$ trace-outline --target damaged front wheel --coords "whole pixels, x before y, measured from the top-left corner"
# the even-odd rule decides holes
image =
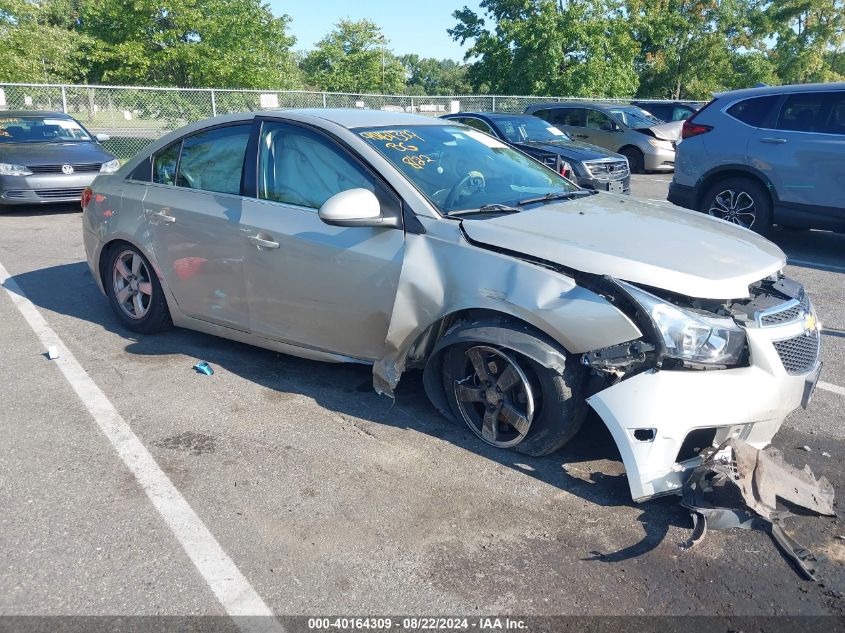
[[[534,361],[515,351],[486,344],[462,343],[447,347],[443,356],[442,374],[444,391],[453,415],[467,424],[471,430],[487,443],[500,448],[513,448],[522,453],[537,456],[551,453],[565,445],[580,429],[586,414],[586,406],[581,391],[583,372],[574,362],[567,362],[566,371],[563,375]]]

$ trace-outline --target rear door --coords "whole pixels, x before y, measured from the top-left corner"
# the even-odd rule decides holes
[[[290,122],[264,121],[259,137],[257,198],[246,202],[242,219],[244,261],[252,331],[264,337],[371,361],[381,356],[396,295],[404,251],[404,230],[394,228],[340,227],[323,224],[317,210],[328,198],[347,189],[364,188],[374,192],[383,207],[401,214],[401,201],[364,163],[334,139],[312,128]]]
[[[753,164],[764,171],[772,183],[782,204],[791,205],[799,209],[806,206],[843,209],[845,204],[845,120],[845,91],[789,93],[783,98],[771,129],[756,129],[749,146],[749,153]]]
[[[242,240],[239,223],[242,211],[241,176],[252,123],[245,122],[207,129],[186,137],[159,151],[153,158],[152,181],[148,186],[143,205],[156,259],[163,275],[182,312],[189,316],[246,331],[248,327],[248,309],[244,285]]]

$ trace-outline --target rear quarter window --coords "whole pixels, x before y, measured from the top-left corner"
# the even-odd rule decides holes
[[[768,95],[764,96],[746,99],[736,103],[729,107],[726,111],[730,116],[748,125],[755,127],[761,127],[767,119],[769,115],[780,99],[780,95]]]

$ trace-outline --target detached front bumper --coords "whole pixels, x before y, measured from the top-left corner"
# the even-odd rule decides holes
[[[719,444],[731,437],[738,437],[758,449],[768,445],[788,414],[809,400],[819,373],[818,326],[813,322],[800,321],[783,327],[750,327],[746,330],[751,362],[751,366],[733,369],[700,371],[688,370],[651,370],[621,381],[589,398],[588,402],[607,425],[621,453],[633,499],[638,502],[661,494],[680,493],[684,481],[701,460],[698,451]],[[812,344],[816,345],[814,357],[806,356],[802,361],[810,367],[796,366],[790,351],[800,344],[812,354]]]

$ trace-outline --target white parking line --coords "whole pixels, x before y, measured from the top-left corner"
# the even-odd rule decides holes
[[[653,182],[671,183],[672,182],[671,178],[670,180],[655,178],[653,178],[647,175],[642,175],[632,174],[631,177],[636,180],[641,180]]]
[[[59,357],[53,361],[62,373],[120,457],[135,478],[229,616],[273,616],[272,612],[252,587],[197,515],[159,466],[146,448],[112,404],[75,358],[0,262],[0,282],[45,349],[54,346],[59,350]],[[238,618],[234,621],[246,633],[280,633],[285,630],[276,619],[269,617]]]
[[[822,381],[817,382],[817,387],[824,390],[844,396],[845,396],[845,388],[829,383]]]
[[[836,272],[845,273],[845,267],[814,262],[811,261],[788,258],[787,263],[789,265],[803,266],[831,272]]]

